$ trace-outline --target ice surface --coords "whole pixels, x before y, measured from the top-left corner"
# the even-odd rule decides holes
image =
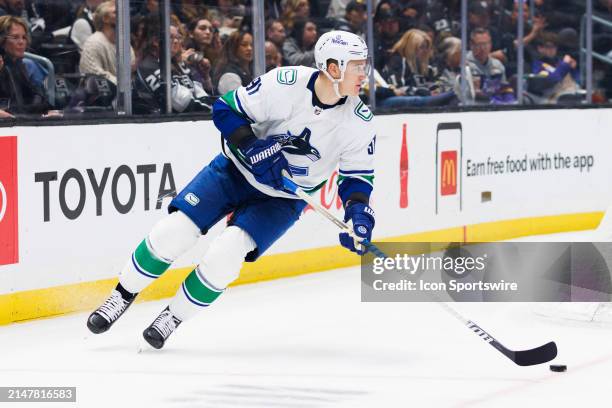
[[[180,327],[161,351],[146,348],[140,353],[142,331],[166,305],[167,300],[133,305],[108,333],[96,336],[87,332],[85,313],[0,327],[0,386],[77,386],[77,403],[54,404],[44,403],[40,407],[220,407],[276,407],[299,408],[330,407],[522,407],[566,407],[609,406],[612,396],[609,386],[612,380],[612,330],[587,324],[555,322],[535,317],[528,304],[454,304],[456,308],[512,349],[532,348],[554,339],[560,348],[556,363],[569,365],[566,373],[551,373],[546,365],[519,368],[477,337],[439,307],[429,303],[360,303],[359,268],[351,268],[232,288],[214,305]],[[572,233],[524,240],[579,240],[589,233]],[[37,404],[13,404],[18,407],[31,407]]]

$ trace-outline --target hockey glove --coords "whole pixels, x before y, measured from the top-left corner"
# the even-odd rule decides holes
[[[272,188],[281,190],[283,188],[282,175],[282,171],[285,170],[290,174],[288,162],[281,152],[282,147],[279,142],[272,139],[267,139],[263,140],[259,139],[243,150],[246,160],[251,166],[252,173],[258,182],[272,187]]]
[[[349,202],[349,203],[345,210],[344,222],[346,222],[351,225],[356,235],[360,238],[370,240],[375,223],[374,212],[369,206],[360,202]],[[351,237],[348,233],[340,233],[339,237],[341,245],[353,252],[363,256],[368,250],[356,240]]]

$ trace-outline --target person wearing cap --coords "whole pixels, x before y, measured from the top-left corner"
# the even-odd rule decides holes
[[[358,35],[363,38],[365,38],[365,24],[367,20],[367,7],[364,1],[352,0],[347,4],[344,17],[337,20],[334,26],[335,30],[347,31]]]
[[[328,7],[326,17],[328,19],[336,20],[342,18],[346,12],[346,8],[349,3],[354,0],[331,0]],[[362,0],[363,4],[366,0]]]
[[[374,19],[375,27],[375,39],[374,43],[376,48],[375,57],[375,66],[377,70],[381,71],[387,63],[392,54],[391,50],[400,37],[400,20],[396,11],[391,8],[383,8],[379,7]]]

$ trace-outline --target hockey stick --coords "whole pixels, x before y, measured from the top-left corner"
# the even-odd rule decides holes
[[[474,322],[466,318],[449,305],[430,294],[436,303],[462,323],[481,338],[519,366],[528,366],[540,364],[548,362],[554,359],[557,355],[557,347],[555,342],[550,342],[538,347],[532,349],[516,351],[507,348]],[[292,192],[311,206],[317,212],[322,215],[352,237],[357,240],[376,256],[382,258],[390,258],[374,244],[357,236],[349,225],[339,219],[322,206],[312,197],[287,177],[283,177],[283,183],[285,188]]]

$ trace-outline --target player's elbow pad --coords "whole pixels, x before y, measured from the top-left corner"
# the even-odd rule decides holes
[[[222,135],[227,140],[239,128],[245,125],[251,127],[248,121],[234,111],[224,102],[220,99],[218,99],[213,106],[212,118],[215,125]]]

